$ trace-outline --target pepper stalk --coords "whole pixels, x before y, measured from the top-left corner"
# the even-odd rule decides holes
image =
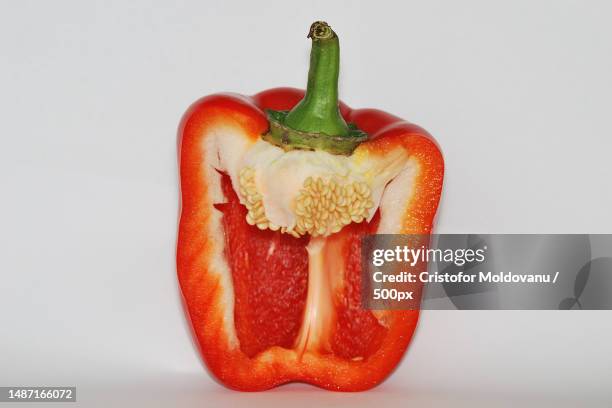
[[[312,24],[307,37],[312,39],[307,88],[303,98],[291,111],[267,111],[270,124],[270,129],[262,138],[287,150],[297,149],[316,150],[323,150],[333,154],[350,155],[355,148],[362,142],[367,139],[367,135],[352,124],[347,124],[341,115],[339,108],[338,90],[339,64],[339,57],[340,53],[338,36],[326,22],[317,21]]]

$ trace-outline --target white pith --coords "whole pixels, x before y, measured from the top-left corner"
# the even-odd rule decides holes
[[[387,155],[372,155],[358,148],[351,156],[336,156],[324,152],[296,151],[287,152],[262,140],[253,141],[244,135],[239,128],[227,127],[212,128],[204,141],[203,151],[206,164],[204,183],[208,186],[210,205],[226,201],[221,188],[219,171],[229,175],[235,192],[240,191],[240,171],[246,167],[254,168],[256,188],[262,197],[266,218],[278,227],[293,228],[296,222],[295,200],[307,177],[335,177],[342,180],[367,183],[374,205],[368,210],[367,221],[371,219],[377,209],[381,210],[377,233],[402,233],[401,220],[412,195],[414,181],[419,171],[418,162],[410,157],[409,153],[400,148]],[[342,273],[332,259],[322,259],[329,246],[327,237],[332,231],[328,231],[316,239],[316,247],[312,237],[309,249],[309,291],[317,291],[308,295],[301,327],[294,350],[300,354],[310,351],[320,351],[328,342],[329,326],[326,331],[324,325],[332,321],[334,312],[328,295],[342,288]],[[211,265],[211,272],[218,274],[225,304],[224,326],[232,347],[240,347],[234,325],[234,295],[230,269],[224,253],[222,214],[218,211],[211,211],[212,216],[206,232],[213,243]],[[238,193],[241,203],[245,204],[245,198]]]
[[[280,229],[297,237],[301,235],[326,236],[336,232],[349,223],[371,220],[378,206],[384,189],[388,182],[398,175],[408,160],[408,154],[403,149],[395,150],[386,155],[374,157],[356,153],[349,156],[335,155],[326,152],[298,150],[286,151],[263,140],[259,140],[247,148],[240,159],[235,159],[239,173],[229,172],[233,186],[237,185],[241,203],[249,209],[248,222],[261,228]],[[234,154],[238,153],[235,148],[231,150]]]

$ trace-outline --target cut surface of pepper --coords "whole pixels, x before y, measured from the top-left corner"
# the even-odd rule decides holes
[[[326,23],[315,22],[308,33],[313,43],[307,91],[290,88],[275,88],[250,97],[233,94],[218,94],[202,98],[189,108],[181,123],[179,153],[182,203],[177,249],[177,271],[186,309],[205,363],[220,382],[234,389],[254,391],[267,389],[286,382],[301,381],[332,390],[353,391],[369,389],[384,380],[399,362],[410,341],[418,320],[418,310],[368,311],[361,306],[361,241],[364,235],[381,233],[430,234],[442,188],[444,165],[438,145],[424,129],[379,110],[350,108],[338,101],[339,48],[337,36]]]

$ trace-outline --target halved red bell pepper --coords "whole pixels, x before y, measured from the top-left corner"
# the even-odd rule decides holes
[[[233,94],[217,94],[202,98],[190,107],[181,122],[179,155],[182,204],[177,249],[178,276],[188,315],[203,358],[212,373],[226,386],[241,390],[263,390],[291,381],[307,382],[330,390],[352,391],[363,390],[379,384],[399,363],[415,330],[419,312],[414,310],[369,311],[362,307],[360,296],[360,242],[362,235],[384,232],[430,234],[442,187],[444,167],[442,155],[434,139],[422,128],[376,109],[352,109],[337,100],[337,37],[326,24],[317,22],[312,27],[313,49],[307,92],[291,88],[270,89],[250,97]],[[348,222],[324,223],[323,215],[341,220],[345,214],[333,209],[347,201],[325,191],[328,181],[332,191],[353,191],[353,186],[337,186],[335,181],[323,180],[318,191],[314,181],[314,209],[319,218],[314,226],[297,215],[295,227],[276,225],[263,214],[272,217],[271,205],[284,198],[271,193],[274,186],[288,190],[302,165],[299,161],[291,171],[264,182],[268,190],[249,195],[247,181],[254,170],[245,169],[245,159],[255,147],[274,151],[278,160],[324,160],[360,166],[398,156],[404,160],[402,170],[383,186],[378,208],[372,208],[375,186],[362,204],[348,198]],[[355,183],[355,190],[370,192],[367,182]],[[300,214],[300,202],[290,201],[296,214]],[[260,205],[254,199],[269,192]],[[265,159],[253,161],[265,167]],[[334,110],[342,115],[339,123]],[[365,177],[377,177],[364,171]]]

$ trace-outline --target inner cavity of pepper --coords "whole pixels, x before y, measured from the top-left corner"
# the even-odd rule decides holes
[[[298,221],[292,230],[270,223],[265,216],[260,193],[254,187],[254,171],[247,168],[240,171],[239,192],[233,189],[230,177],[222,174],[222,185],[226,203],[216,205],[223,214],[223,224],[226,235],[226,258],[231,269],[234,288],[234,323],[241,350],[251,358],[273,346],[294,350],[300,359],[305,353],[330,354],[353,361],[364,360],[378,349],[387,329],[376,318],[371,311],[362,309],[360,300],[361,272],[360,245],[363,235],[375,232],[380,218],[377,210],[369,223],[365,218],[365,211],[370,205],[368,188],[362,184],[333,184],[332,179],[314,178],[307,179],[299,190],[295,206]],[[305,223],[306,215],[318,215],[317,222]],[[350,219],[342,216],[351,209]],[[337,211],[338,207],[347,209]]]

